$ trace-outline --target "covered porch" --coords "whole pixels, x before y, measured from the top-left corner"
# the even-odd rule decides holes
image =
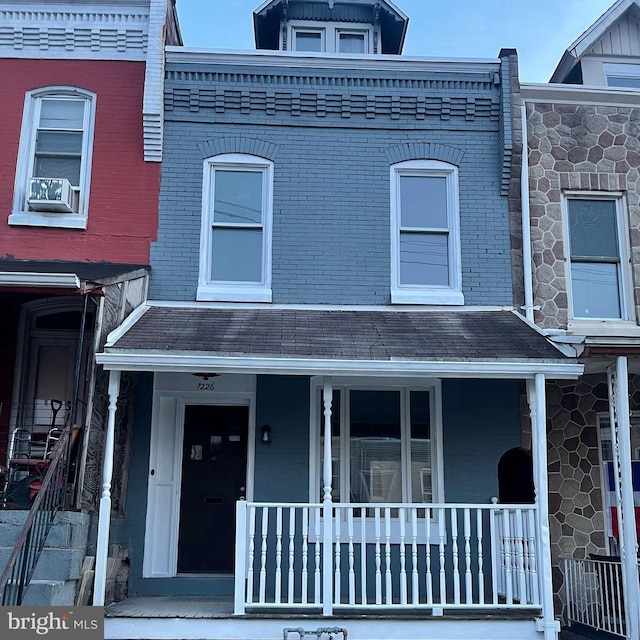
[[[295,629],[350,626],[363,628],[356,637],[420,637],[419,623],[428,620],[437,637],[486,637],[489,624],[491,637],[556,637],[558,626],[553,615],[546,495],[545,377],[574,378],[582,370],[512,312],[503,310],[442,312],[333,310],[240,310],[148,307],[112,335],[99,360],[110,372],[110,425],[115,419],[120,371],[154,372],[150,444],[145,543],[138,596],[175,597],[186,587],[194,597],[224,598],[227,618],[205,632],[197,623],[176,622],[181,618],[133,614],[138,597],[108,607],[107,637],[282,637],[284,619]],[[223,420],[223,415],[201,411],[186,373],[211,386],[208,404],[234,407],[247,397],[246,480],[233,499],[234,523],[226,573],[198,557],[192,562],[180,539],[187,537],[181,503],[186,494],[184,479],[191,464],[207,457],[207,447],[245,442],[243,429],[210,436],[204,446],[186,438],[190,422]],[[478,453],[499,440],[491,430],[491,416],[473,417],[473,410],[454,420],[456,405],[486,397],[485,411],[494,412],[495,431],[521,432],[519,405],[521,391],[527,395],[533,442],[531,474],[535,496],[521,502],[501,501],[497,491],[487,494],[473,474],[496,473],[466,440],[466,463],[454,443],[455,437],[476,438]],[[109,541],[110,467],[107,451],[101,508],[94,604],[104,604],[104,572]],[[283,431],[269,418],[303,400],[304,407],[294,418],[297,441],[283,444]],[[198,499],[202,530],[206,505],[225,502],[223,495],[210,492]],[[182,459],[167,463],[168,447],[157,446],[161,438],[182,451]],[[264,634],[265,619],[273,620],[278,632]],[[215,635],[230,632],[226,625],[237,627],[241,636]],[[504,403],[510,407],[508,418],[497,413]]]

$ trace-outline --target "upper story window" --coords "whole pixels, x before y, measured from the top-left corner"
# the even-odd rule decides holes
[[[86,228],[95,112],[95,95],[82,89],[59,87],[51,87],[29,92],[26,97],[21,135],[12,214],[9,218],[9,224],[71,228]]]
[[[360,29],[346,24],[334,23],[321,23],[322,26],[311,25],[307,22],[293,22],[289,27],[289,40],[293,51],[340,53],[349,54],[367,54],[373,52],[373,33],[372,28],[366,29]]]
[[[458,189],[458,168],[442,161],[418,160],[398,163],[391,167],[391,251],[392,255],[391,298],[394,303],[439,304],[463,304],[460,247]]]
[[[223,301],[248,301],[271,302],[271,233],[273,174],[273,163],[260,157],[241,154],[223,154],[206,160],[204,165],[203,210],[201,234],[198,300]]]
[[[567,196],[565,201],[568,235],[570,310],[572,318],[586,320],[626,320],[629,316],[630,297],[627,293],[628,279],[624,265],[629,260],[624,247],[629,245],[623,239],[625,235],[622,219],[623,198],[606,196]]]
[[[612,87],[634,89],[640,89],[640,64],[626,64],[604,63],[603,70],[607,86]]]

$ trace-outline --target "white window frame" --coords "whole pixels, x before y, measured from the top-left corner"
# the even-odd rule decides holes
[[[563,193],[562,203],[563,215],[563,229],[565,240],[567,294],[569,317],[569,328],[589,333],[593,331],[615,331],[621,327],[635,326],[634,318],[633,291],[631,285],[632,279],[630,267],[629,249],[630,245],[628,225],[626,221],[627,202],[623,192],[579,191],[568,191]],[[616,207],[616,219],[618,238],[619,262],[618,261],[620,318],[587,318],[575,315],[573,305],[573,288],[571,274],[571,257],[569,211],[569,203],[573,200],[598,200],[614,202]]]
[[[640,64],[603,63],[603,71],[606,87],[630,91],[635,91],[640,90],[640,86],[636,87],[629,87],[621,86],[609,83],[610,78],[624,78],[637,79],[640,84]]]
[[[349,392],[353,390],[379,391],[398,391],[401,395],[401,416],[402,488],[403,502],[415,506],[427,506],[444,502],[444,495],[442,423],[442,401],[440,380],[406,378],[401,385],[394,379],[377,378],[373,379],[345,377],[333,386],[333,391],[341,391],[340,422],[340,492],[342,504],[350,502],[349,481],[349,448],[350,444],[349,409]],[[409,394],[413,391],[429,392],[430,398],[431,461],[432,503],[412,502],[410,487],[410,435]],[[310,412],[310,454],[309,499],[310,503],[319,503],[321,494],[323,467],[321,439],[321,412],[322,408],[321,393],[323,382],[322,377],[313,377],[311,381]],[[337,408],[334,403],[331,410],[335,412]],[[372,502],[370,507],[375,507],[376,503]]]
[[[197,290],[197,301],[258,302],[272,302],[271,279],[271,255],[273,196],[273,162],[261,157],[245,154],[221,154],[204,160],[203,169],[202,223],[201,228],[199,271],[199,282]],[[214,195],[213,191],[215,186],[214,174],[216,169],[231,170],[253,170],[261,172],[263,176],[262,211],[262,277],[260,282],[224,281],[215,281],[210,278],[211,265]]]
[[[445,162],[433,160],[410,160],[394,164],[390,166],[391,220],[391,302],[402,304],[426,304],[463,305],[461,254],[459,200],[459,183],[458,168],[454,165]],[[447,187],[447,202],[449,278],[449,285],[402,285],[400,277],[400,249],[401,217],[400,180],[403,176],[424,176],[445,177]],[[428,232],[428,228],[421,229],[421,231]]]
[[[321,52],[300,52],[309,54],[328,53],[339,53],[339,38],[341,34],[364,34],[364,54],[339,54],[356,56],[361,55],[368,55],[373,53],[373,43],[374,27],[365,27],[355,26],[351,23],[331,22],[322,22],[322,23],[298,20],[288,22],[287,31],[287,35],[290,50],[296,52],[296,33],[300,32],[317,33],[322,33],[322,45]],[[283,48],[282,41],[279,48]]]
[[[9,225],[86,229],[87,225],[90,183],[96,106],[96,94],[79,88],[60,86],[51,86],[27,92],[25,99],[16,174],[12,212],[8,219]],[[60,213],[37,211],[30,211],[28,205],[29,183],[33,170],[35,158],[36,135],[39,125],[41,104],[44,99],[75,99],[85,101],[79,192],[78,197],[78,211],[71,213]]]

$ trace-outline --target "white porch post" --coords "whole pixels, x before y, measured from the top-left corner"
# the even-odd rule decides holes
[[[331,426],[332,404],[333,391],[331,378],[325,378],[323,388],[324,428],[323,475],[323,572],[322,580],[323,615],[327,616],[332,615],[332,607],[333,593],[332,589],[333,577],[333,571],[332,566],[333,562],[332,519],[333,512],[332,499],[332,441]]]
[[[111,370],[109,376],[108,392],[109,398],[107,426],[105,436],[102,480],[102,493],[99,506],[98,531],[96,549],[96,557],[93,602],[93,606],[103,606],[105,601],[106,577],[111,509],[111,485],[113,473],[113,459],[115,435],[115,428],[116,410],[120,384],[120,371]]]
[[[627,357],[620,356],[608,371],[609,387],[609,396],[614,465],[614,477],[616,493],[619,540],[619,548],[622,566],[623,595],[626,618],[626,638],[633,639],[640,637],[640,586],[638,577],[637,554],[637,538],[635,516],[631,459],[630,420]]]
[[[539,562],[538,566],[539,570],[540,589],[542,609],[542,618],[538,623],[538,630],[544,633],[544,640],[557,640],[560,624],[554,619],[551,553],[549,525],[546,416],[545,374],[536,374],[533,380],[527,380],[527,397],[530,410],[532,433],[533,470],[537,518],[536,529],[538,542],[537,546]]]

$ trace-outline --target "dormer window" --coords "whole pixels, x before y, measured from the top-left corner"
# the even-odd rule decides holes
[[[319,26],[312,25],[308,22],[298,22],[290,23],[289,30],[290,35],[289,40],[291,50],[301,52],[356,54],[368,54],[373,52],[373,27],[366,29],[351,28],[350,24],[324,22]]]

